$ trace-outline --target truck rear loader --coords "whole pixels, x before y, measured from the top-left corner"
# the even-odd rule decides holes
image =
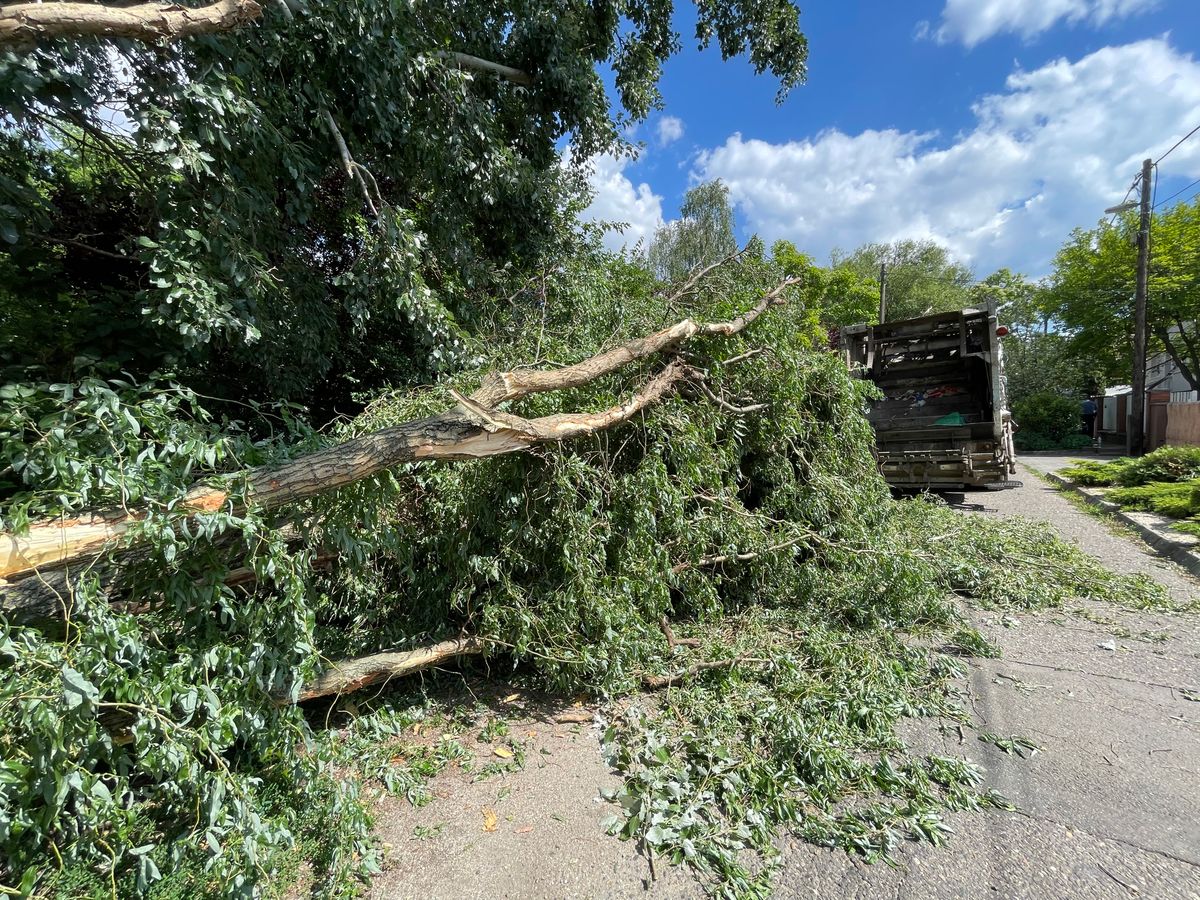
[[[872,325],[850,326],[841,330],[841,348],[854,374],[873,382],[883,396],[871,402],[867,415],[875,431],[879,466],[888,483],[898,489],[956,490],[973,487],[1005,487],[1014,485],[1015,461],[1012,438],[1013,425],[1007,405],[1000,337],[1008,332],[998,325],[994,309],[970,309]]]

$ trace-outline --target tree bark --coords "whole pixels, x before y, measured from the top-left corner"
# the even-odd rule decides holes
[[[669,394],[680,381],[698,376],[694,370],[678,362],[669,364],[625,403],[600,412],[565,414],[529,419],[494,410],[496,405],[537,393],[579,386],[701,335],[734,335],[747,327],[771,306],[782,303],[785,290],[797,280],[788,279],[763,296],[753,308],[728,322],[697,323],[691,319],[570,366],[554,370],[492,373],[470,398],[455,394],[458,406],[441,414],[383,429],[307,455],[279,466],[255,468],[232,480],[245,483],[244,500],[258,509],[269,509],[350,484],[405,462],[476,459],[522,451],[539,444],[558,442],[594,433],[625,422]],[[32,526],[26,536],[0,532],[0,578],[11,579],[30,575],[39,569],[93,556],[124,536],[146,514],[135,511],[42,522]],[[232,488],[200,484],[187,492],[177,509],[198,514],[233,506]]]
[[[262,5],[256,0],[219,0],[204,7],[187,7],[172,3],[149,2],[125,6],[72,2],[30,2],[0,7],[0,47],[28,48],[46,39],[89,37],[124,38],[150,43],[231,31],[261,17]],[[533,78],[522,70],[456,51],[448,51],[438,54],[460,68],[492,74],[522,86],[532,86]],[[291,8],[282,0],[281,5],[291,20]]]
[[[110,6],[102,4],[65,2],[23,3],[0,7],[0,46],[27,46],[39,41],[61,37],[115,37],[151,42],[225,32],[257,19],[263,11],[257,0],[218,0],[207,6],[194,8],[162,3],[143,3],[131,6]]]
[[[438,54],[449,60],[460,68],[493,74],[522,86],[532,86],[533,78],[527,73],[518,69],[463,53],[454,51],[448,51]]]
[[[366,687],[432,667],[456,657],[481,654],[486,648],[485,643],[477,638],[467,637],[442,642],[435,645],[410,651],[378,653],[337,662],[312,681],[302,687],[296,702],[302,702],[326,696],[350,693]],[[280,697],[276,700],[281,706],[293,702],[288,698]]]

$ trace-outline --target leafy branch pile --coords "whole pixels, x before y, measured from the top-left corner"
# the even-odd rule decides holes
[[[64,388],[28,394],[3,426],[5,455],[28,484],[8,506],[33,516],[49,510],[150,500],[116,547],[70,582],[75,591],[66,629],[7,625],[3,647],[4,834],[9,869],[26,879],[66,877],[81,870],[107,872],[122,891],[146,889],[164,870],[223,893],[249,892],[299,835],[292,825],[297,809],[318,820],[329,851],[321,858],[320,883],[335,893],[372,868],[368,811],[353,778],[333,778],[334,749],[288,701],[329,661],[469,634],[485,645],[493,670],[518,667],[551,688],[623,695],[677,665],[664,651],[661,618],[718,633],[709,643],[715,659],[754,658],[702,688],[685,717],[766,768],[713,808],[762,848],[776,827],[794,824],[804,803],[824,803],[825,813],[804,821],[799,833],[871,853],[886,850],[902,821],[930,822],[939,779],[965,804],[973,777],[965,763],[899,763],[916,817],[871,806],[851,814],[834,809],[848,791],[875,785],[876,768],[852,753],[897,748],[892,728],[901,715],[946,710],[937,676],[951,670],[939,659],[901,643],[899,633],[949,628],[978,649],[946,598],[956,591],[991,603],[1058,604],[1070,596],[1140,596],[1147,604],[1160,600],[1151,584],[1109,576],[1035,526],[1010,530],[999,522],[963,530],[954,512],[925,503],[894,503],[876,476],[861,386],[847,376],[838,357],[819,349],[819,333],[799,287],[740,334],[687,343],[686,364],[707,376],[641,411],[636,421],[533,451],[452,465],[407,464],[275,509],[256,508],[236,475],[221,484],[231,500],[216,512],[198,512],[181,502],[192,479],[262,461],[285,465],[318,446],[386,429],[464,397],[477,372],[465,373],[443,387],[383,397],[357,418],[322,435],[301,428],[284,408],[279,431],[256,441],[182,390],[91,384],[79,407],[61,404]],[[544,335],[513,322],[493,345],[540,348],[547,358],[565,360],[663,322],[679,293],[631,287],[628,266],[599,258],[594,268],[554,281]],[[753,306],[780,276],[758,248],[714,271],[690,288],[689,302],[703,321],[733,318]],[[531,395],[522,404],[523,417],[617,405],[661,364],[652,358],[565,391]],[[808,755],[805,735],[816,728],[810,763],[774,784],[767,774]],[[758,752],[786,732],[768,727],[784,713],[795,716],[792,744]],[[736,865],[718,854],[719,876],[737,887]],[[61,861],[60,876],[39,866],[47,855]],[[667,760],[692,755],[686,742],[667,752]]]
[[[905,719],[932,717],[938,730],[963,740],[973,718],[958,701],[954,681],[967,675],[960,657],[997,652],[963,618],[956,594],[997,609],[1057,608],[1079,598],[1118,600],[1134,608],[1171,608],[1162,587],[1143,577],[1116,577],[1040,523],[974,518],[966,529],[958,513],[932,500],[892,502],[885,522],[865,545],[835,548],[836,577],[805,595],[747,609],[696,633],[704,636],[702,654],[737,662],[719,676],[684,684],[665,695],[632,702],[605,735],[610,762],[626,777],[622,790],[610,798],[621,807],[607,822],[612,833],[636,841],[646,855],[692,866],[721,897],[769,896],[783,834],[877,860],[886,858],[906,839],[942,844],[952,832],[943,819],[945,811],[1009,806],[1003,797],[980,787],[983,772],[970,761],[972,746],[963,746],[960,755],[921,752],[902,739]]]

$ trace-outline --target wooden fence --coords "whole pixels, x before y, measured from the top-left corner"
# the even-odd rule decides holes
[[[1200,402],[1170,403],[1168,409],[1166,433],[1166,443],[1174,445],[1189,445],[1200,446]]]

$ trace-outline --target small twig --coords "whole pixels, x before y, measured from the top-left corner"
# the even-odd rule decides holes
[[[673,650],[676,646],[697,647],[701,646],[702,642],[696,638],[676,638],[670,624],[668,617],[664,614],[660,620],[660,626],[666,638],[669,648]]]
[[[770,404],[762,403],[741,407],[732,405],[718,396],[702,381],[697,381],[697,385],[703,394],[711,401],[723,409],[734,414],[745,414],[762,410],[766,408]]]
[[[761,354],[765,352],[765,348],[760,347],[729,358],[721,362],[721,365],[729,366]]]
[[[667,688],[705,672],[720,669],[732,668],[744,663],[763,663],[767,661],[743,656],[738,658],[697,663],[679,672],[667,675],[642,675],[643,687],[648,690],[657,690]]]
[[[681,300],[696,289],[700,281],[713,271],[735,261],[748,251],[749,244],[724,258],[707,266],[693,270],[681,286],[672,293],[666,297],[666,304],[670,309],[676,301]]]
[[[40,234],[31,234],[30,236],[46,242],[55,243],[80,249],[98,255],[130,263],[137,263],[136,259],[124,254],[106,250],[72,239]]]
[[[703,557],[695,563],[680,563],[673,567],[673,572],[677,574],[693,567],[698,567],[718,565],[728,562],[742,562],[754,559],[761,555],[794,546],[800,543],[800,539],[796,538],[767,548],[762,551],[754,551],[732,554],[711,555]]]

